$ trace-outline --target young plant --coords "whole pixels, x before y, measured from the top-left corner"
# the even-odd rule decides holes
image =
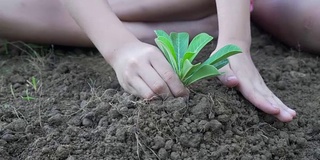
[[[31,86],[35,93],[36,92],[37,92],[39,88],[38,89],[38,85],[39,81],[33,76],[31,77],[31,81],[27,80],[27,89],[25,91],[25,96],[21,96],[22,99],[25,100],[29,101],[37,99],[34,97],[30,96],[28,87],[31,85]],[[12,94],[14,94],[13,92],[12,90]]]
[[[31,82],[28,80],[27,81],[28,84],[31,85],[35,92],[37,92],[38,87],[37,86],[39,81],[33,76],[32,75]]]
[[[242,52],[240,48],[234,45],[227,45],[222,48],[204,62],[202,63],[192,64],[193,61],[202,48],[211,41],[213,37],[205,33],[201,33],[195,36],[189,45],[189,34],[185,32],[181,32],[179,33],[173,32],[169,35],[165,32],[161,30],[156,30],[155,32],[158,37],[154,40],[174,70],[177,74],[184,85],[187,86],[199,80],[204,78],[218,76],[224,73],[218,72],[218,70],[229,63],[228,57]]]
[[[37,99],[36,98],[29,95],[29,92],[27,88],[25,92],[26,95],[25,96],[21,96],[22,99],[25,100],[29,101],[33,100]]]

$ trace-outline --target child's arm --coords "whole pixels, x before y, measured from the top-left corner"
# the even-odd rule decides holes
[[[227,43],[232,43],[240,46],[245,52],[250,50],[251,40],[250,17],[250,1],[248,0],[240,0],[242,1],[234,0],[216,0],[217,5],[219,32],[218,48],[219,47]]]
[[[135,42],[138,42],[138,39],[131,33],[126,29],[122,23],[112,11],[107,1],[99,0],[92,1],[84,0],[62,0],[65,6],[68,10],[71,15],[87,35],[94,44],[107,60],[111,60],[114,55],[112,54],[116,49],[120,48],[123,44]]]
[[[217,48],[218,49],[227,44],[233,44],[237,45],[242,49],[243,53],[233,56],[229,58],[230,63],[221,69],[225,74],[218,78],[225,84],[230,87],[237,87],[242,94],[247,99],[258,108],[267,113],[275,116],[280,120],[285,122],[290,121],[296,116],[296,112],[288,107],[276,96],[272,92],[266,85],[251,59],[250,52],[251,39],[250,22],[250,0],[216,0],[219,25],[219,36]]]
[[[120,84],[126,91],[144,98],[150,98],[154,96],[159,96],[166,97],[171,95],[176,96],[186,96],[188,93],[174,72],[171,67],[162,54],[156,47],[140,42],[132,33],[128,31],[122,23],[111,10],[107,1],[103,0],[96,0],[92,1],[86,0],[61,0],[71,15],[102,54],[108,63],[112,66],[116,73]]]

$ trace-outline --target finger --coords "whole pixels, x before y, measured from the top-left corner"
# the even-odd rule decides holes
[[[172,96],[171,92],[165,81],[160,76],[155,70],[153,67],[147,67],[143,68],[138,72],[141,78],[148,86],[154,93],[163,98],[166,98]]]
[[[187,97],[189,94],[188,90],[185,87],[180,80],[178,76],[173,70],[169,64],[162,55],[160,56],[158,56],[152,59],[151,60],[151,64],[155,70],[156,70],[159,75],[165,82],[169,88],[172,94],[177,97]]]
[[[273,104],[273,105],[278,107],[280,110],[279,114],[275,115],[275,117],[279,119],[279,120],[283,122],[287,122],[291,121],[294,117],[293,115],[289,113],[287,109],[288,107],[284,104],[272,93],[271,92],[272,96],[268,96],[267,98],[269,102]]]
[[[294,119],[297,115],[296,111],[288,107],[286,108],[285,108],[287,112],[291,114],[293,117]]]
[[[276,118],[282,122],[288,122],[292,121],[294,117],[289,113],[287,111],[283,110],[282,109],[278,115],[275,115]]]
[[[274,106],[278,107],[280,110],[279,114],[278,114],[274,116],[280,120],[280,121],[284,122],[288,122],[292,120],[296,115],[296,112],[288,107],[266,86],[262,79],[261,78],[261,83],[256,83],[256,85],[255,85],[258,90],[259,94],[263,95],[269,102],[270,103]]]
[[[270,91],[264,83],[262,85],[260,82],[260,85],[252,85],[255,87],[253,87],[247,91],[239,89],[246,98],[254,105],[258,108],[267,113],[273,115],[278,119],[283,122],[287,122],[291,121],[294,117],[295,115],[295,111],[291,112],[288,111],[292,109],[290,109],[278,98]],[[262,79],[261,82],[263,82]]]
[[[252,87],[249,85],[240,85],[238,88],[238,89],[247,100],[248,100],[255,106],[261,110],[269,114],[276,115],[278,115],[280,112],[280,108],[276,105],[269,102],[266,98],[266,97],[261,94],[256,88]]]
[[[219,71],[223,73],[223,74],[218,77],[223,84],[228,87],[236,87],[239,83],[239,81],[237,77],[232,70],[230,66],[230,64],[229,64],[225,66],[219,70]]]
[[[128,82],[129,85],[133,93],[134,94],[141,97],[145,99],[152,99],[152,98],[157,96],[149,87],[140,77],[136,76],[134,77],[133,77],[131,81]]]
[[[288,112],[293,118],[296,117],[297,114],[295,110],[292,109],[287,106],[277,97],[275,97],[275,99],[278,103],[279,104],[284,107],[281,107]]]

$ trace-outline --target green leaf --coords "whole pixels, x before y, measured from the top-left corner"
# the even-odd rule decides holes
[[[192,62],[203,47],[209,43],[213,38],[209,35],[205,33],[202,33],[196,36],[191,42],[188,47],[189,38],[189,34],[185,32],[177,33],[173,32],[168,35],[165,31],[161,30],[156,30],[155,32],[158,37],[154,40],[163,53],[166,58],[169,62],[174,70],[178,75],[183,84],[187,86],[203,78],[221,75],[222,74],[218,70],[229,63],[228,57],[241,52],[240,48],[236,46],[232,45],[228,45],[222,48],[217,52],[206,60],[203,64],[200,63],[193,65]]]
[[[170,39],[172,39],[170,37],[165,31],[161,30],[156,30],[154,31],[157,36],[158,37],[162,37],[160,36],[164,37],[169,40]]]
[[[185,80],[185,85],[189,85],[201,79],[214,76],[217,76],[221,74],[213,65],[203,65],[202,67],[192,74],[189,78]]]
[[[185,53],[181,61],[182,64],[184,64],[186,60],[190,60],[189,61],[191,64],[190,58],[191,60],[194,55],[195,57],[195,53],[190,52],[186,52],[188,53]]]
[[[202,64],[209,64],[214,65],[214,64],[227,58],[230,56],[237,54],[242,52],[240,48],[238,46],[232,45],[227,45],[225,46],[220,49],[213,55]]]
[[[215,66],[215,64],[228,58],[228,57],[242,52],[240,48],[234,45],[227,45],[225,46],[217,51],[217,52],[203,63],[201,65],[199,68],[203,68],[201,67],[207,65],[211,65]],[[221,64],[216,65],[220,68],[227,64],[222,64],[226,62],[221,62]],[[196,71],[193,72],[197,72],[197,69]],[[222,65],[224,65],[223,66],[219,66]]]
[[[224,60],[228,58],[228,57],[242,52],[240,48],[234,45],[227,45],[220,49],[212,56],[199,66],[198,70],[196,70],[193,72],[197,73],[198,71],[199,70],[203,68],[202,67],[207,65],[211,65],[219,67],[219,69],[223,67],[223,66],[227,64],[226,61],[222,61]],[[215,63],[219,63],[220,61],[220,64],[217,64]]]
[[[182,81],[186,81],[185,80],[190,78],[196,71],[200,69],[201,63],[196,63],[198,64],[192,65],[192,66],[188,71],[187,73],[184,73],[184,78],[183,76]],[[190,60],[185,60],[188,61]]]
[[[205,33],[201,33],[199,34],[195,37],[194,37],[189,46],[186,52],[193,53],[195,54],[193,55],[192,56],[188,58],[191,63],[204,46],[210,42],[213,38],[213,37]]]
[[[228,59],[224,59],[224,60],[218,62],[213,65],[218,69],[218,70],[223,67],[229,63],[229,60]]]
[[[35,100],[36,98],[28,96],[26,97],[22,97],[23,100],[32,101],[30,100]]]
[[[177,64],[177,60],[176,60],[177,58],[173,47],[169,41],[169,40],[164,37],[161,36],[155,39],[155,41],[156,43],[160,49],[164,54],[167,60],[168,60],[172,67],[176,72],[178,71],[177,68],[178,70]]]
[[[191,77],[194,74],[192,73],[198,72],[198,71],[204,64],[199,63],[196,65],[192,66],[192,68],[187,71],[189,72],[185,73],[184,74],[184,78],[183,76],[182,81],[183,79],[187,79]],[[218,70],[223,67],[229,63],[229,60],[227,59],[225,59],[221,61],[216,63],[217,64],[212,65]],[[221,71],[220,74],[222,74]],[[189,63],[192,65],[190,62]],[[186,61],[188,61],[187,59]]]
[[[182,70],[181,80],[183,80],[185,78],[187,74],[194,65],[193,66],[189,60],[186,60],[184,63]]]
[[[179,73],[179,75],[181,75],[183,63],[182,60],[185,54],[188,47],[189,39],[189,34],[184,32],[179,33],[173,32],[171,33],[170,34],[171,40],[172,40],[175,52],[177,56],[177,61]]]
[[[171,64],[173,60],[174,62],[174,58],[171,56],[170,49],[163,43],[165,42],[161,41],[157,38],[156,40],[155,38],[155,41],[157,45],[163,53],[167,60],[168,60]]]

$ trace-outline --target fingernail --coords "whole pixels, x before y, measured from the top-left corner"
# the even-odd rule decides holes
[[[229,76],[228,78],[227,76],[227,81],[230,81],[238,79],[234,76]]]
[[[280,110],[280,108],[274,104],[271,103],[272,107],[275,109]]]

